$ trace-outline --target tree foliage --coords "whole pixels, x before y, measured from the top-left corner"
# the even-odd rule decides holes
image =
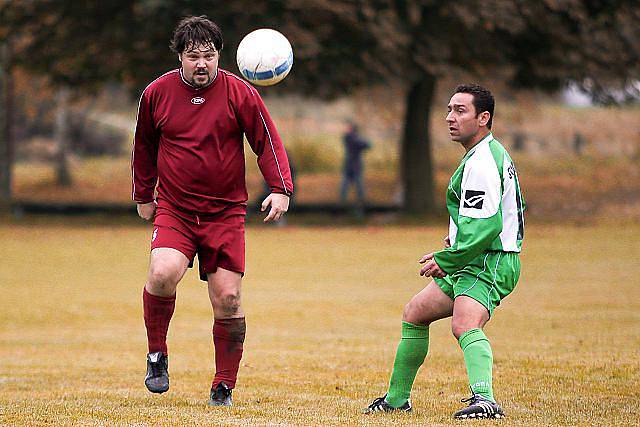
[[[169,37],[176,23],[182,16],[206,14],[220,24],[225,35],[224,65],[233,70],[235,47],[244,34],[258,27],[276,27],[289,37],[295,49],[295,71],[278,90],[288,90],[310,95],[333,96],[367,85],[401,81],[406,87],[406,112],[401,165],[407,210],[415,212],[434,211],[428,114],[438,79],[459,72],[505,82],[515,87],[555,89],[568,80],[580,82],[596,91],[614,85],[623,86],[640,78],[640,6],[633,0],[472,0],[461,2],[438,0],[319,0],[204,2],[177,0],[44,1],[4,2],[0,8],[0,38],[15,38],[16,58],[28,72],[48,73],[55,83],[88,89],[108,80],[123,82],[138,91],[153,77],[177,65],[177,60],[168,50]]]
[[[596,92],[612,86],[624,87],[640,78],[640,9],[637,1],[563,0],[471,0],[466,2],[381,0],[338,1],[324,0],[289,2],[291,8],[297,9],[298,25],[309,35],[328,34],[327,26],[341,29],[331,44],[321,43],[316,56],[320,64],[329,64],[341,72],[330,74],[333,88],[344,90],[344,75],[348,75],[347,88],[379,81],[403,81],[407,88],[405,127],[402,144],[401,167],[406,209],[412,212],[434,211],[436,207],[432,197],[433,180],[428,120],[435,82],[458,71],[488,80],[504,81],[514,87],[553,90],[570,80],[579,82]]]

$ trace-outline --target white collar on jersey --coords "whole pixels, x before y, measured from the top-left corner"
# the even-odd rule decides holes
[[[475,144],[466,154],[466,156],[470,156],[477,148],[478,147],[485,142],[491,141],[493,138],[492,132],[489,133],[489,134],[485,136],[482,140]]]

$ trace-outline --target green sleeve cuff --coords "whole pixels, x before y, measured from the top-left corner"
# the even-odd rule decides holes
[[[446,260],[446,250],[442,250],[444,251],[439,251],[435,253],[434,254],[434,259],[438,265],[442,270],[448,274],[450,274],[454,272],[454,267],[451,263]]]

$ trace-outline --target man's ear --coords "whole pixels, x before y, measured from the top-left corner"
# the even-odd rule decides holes
[[[491,117],[490,113],[487,111],[485,111],[481,113],[479,119],[479,125],[482,126],[486,126],[488,123]]]
[[[181,53],[178,53],[178,58],[179,62],[182,62],[181,55]]]

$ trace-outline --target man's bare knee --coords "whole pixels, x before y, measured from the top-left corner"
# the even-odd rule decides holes
[[[180,276],[180,272],[169,266],[159,265],[152,265],[149,272],[148,283],[150,290],[154,291],[163,295],[175,293],[175,289]]]
[[[420,324],[421,318],[424,317],[424,313],[420,313],[420,308],[416,302],[416,295],[404,306],[402,321],[414,324]]]
[[[430,304],[425,304],[424,296],[422,298],[418,295],[416,295],[406,304],[403,313],[403,321],[417,325],[428,326],[433,322],[443,317],[436,313],[432,312]]]
[[[231,318],[237,318],[243,316],[241,305],[241,274],[220,268],[216,272],[208,274],[209,295],[216,319]]]
[[[482,329],[489,319],[489,312],[483,305],[471,298],[466,296],[459,296],[456,300],[454,304],[453,316],[451,326],[452,334],[458,339],[466,332],[472,329]]]
[[[451,316],[453,308],[453,301],[440,289],[436,283],[432,282],[410,300],[405,307],[403,314],[403,321],[418,325],[428,326],[432,323],[440,319]]]
[[[452,319],[451,325],[451,329],[452,333],[457,340],[466,332],[473,329],[482,329],[487,321],[481,317],[475,316],[458,316],[456,312]]]
[[[162,296],[170,296],[174,295],[178,283],[182,278],[188,266],[188,260],[186,256],[177,250],[169,248],[157,248],[152,250],[148,276],[146,287],[147,291],[155,295]]]
[[[476,329],[481,327],[476,323],[461,321],[453,318],[451,325],[451,329],[452,333],[457,340],[466,332],[472,329]]]
[[[231,317],[237,315],[240,311],[241,304],[240,293],[239,291],[226,290],[217,295],[215,299],[215,308],[225,317]]]

